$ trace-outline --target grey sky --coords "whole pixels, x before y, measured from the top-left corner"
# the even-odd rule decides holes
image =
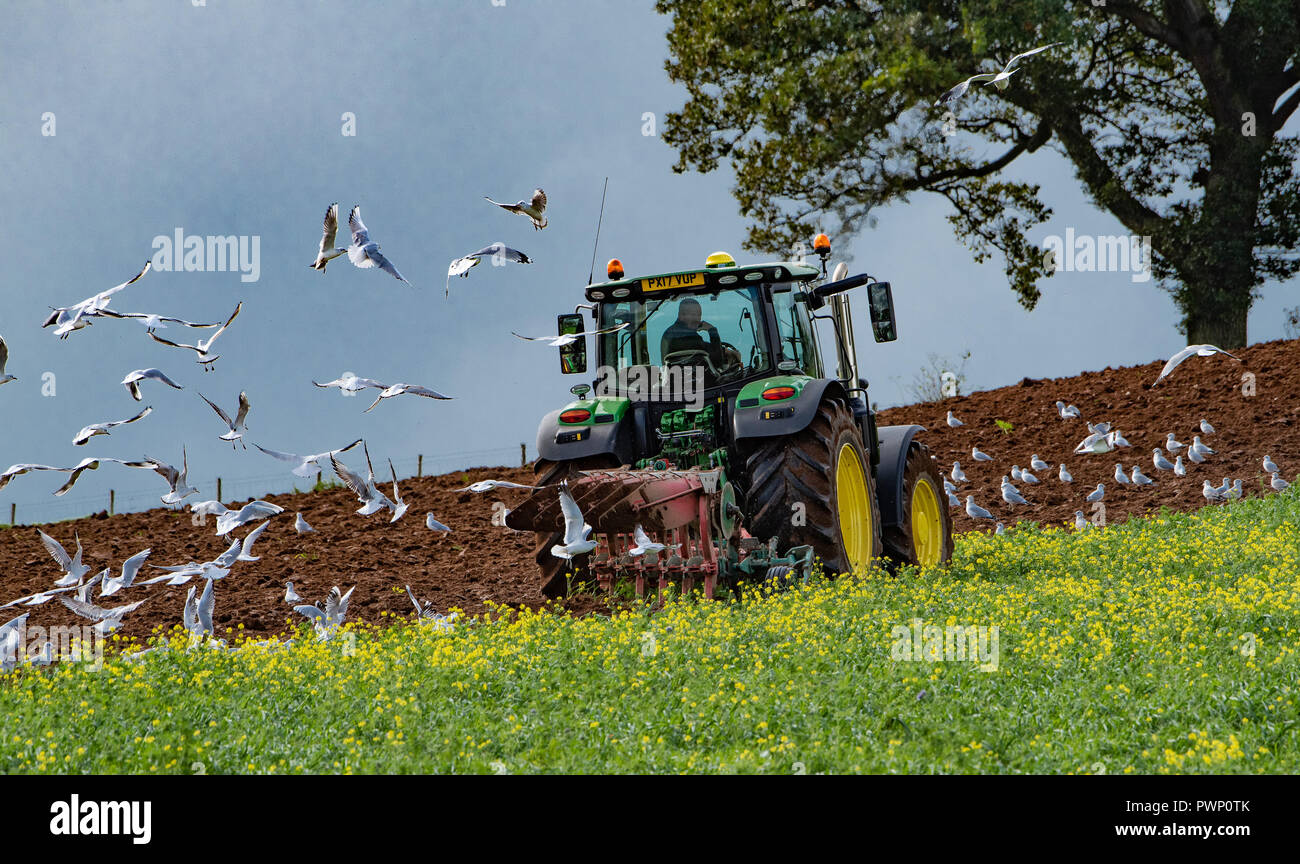
[[[252,401],[248,439],[275,449],[316,453],[365,436],[377,461],[391,456],[405,474],[423,452],[427,469],[513,461],[545,412],[563,403],[578,376],[560,376],[556,351],[509,335],[553,333],[555,315],[582,301],[603,177],[611,178],[597,269],[617,255],[631,274],[691,267],[719,248],[747,260],[729,173],[677,176],[669,147],[642,132],[645,111],[664,119],[685,97],[664,75],[666,21],[645,2],[370,3],[211,1],[202,8],[179,2],[10,4],[0,34],[0,198],[9,206],[0,331],[10,346],[13,382],[0,389],[0,466],[26,461],[70,465],[87,455],[176,459],[187,443],[192,478],[206,499],[214,476],[227,477],[226,499],[287,489],[294,478],[270,458],[217,441],[224,427],[195,390],[231,411],[242,388]],[[904,388],[931,351],[954,357],[969,348],[969,388],[1165,358],[1183,344],[1169,295],[1124,273],[1063,273],[1045,282],[1037,311],[1019,308],[997,260],[976,266],[945,222],[946,203],[920,196],[879,213],[878,228],[834,241],[862,269],[893,282],[901,336],[893,345],[871,344],[862,299],[856,301],[862,370],[881,406],[909,401]],[[115,298],[114,309],[222,321],[241,299],[244,312],[221,339],[216,372],[203,373],[190,353],[155,344],[134,321],[101,321],[61,342],[39,326],[51,305],[66,305],[129,278],[152,253],[152,239],[179,229],[198,235],[259,236],[260,279],[244,284],[237,272],[153,272]],[[102,508],[113,487],[124,510],[165,492],[158,477],[109,465],[84,476],[63,501],[51,497],[60,475],[21,476],[0,493],[0,521],[17,501],[21,519],[64,518]],[[324,275],[311,270],[322,212],[334,200],[344,214],[357,202],[374,239],[415,288],[337,259]],[[1120,234],[1119,223],[1086,203],[1067,163],[1044,152],[1017,169],[1040,184],[1056,215],[1042,233]],[[448,403],[403,396],[362,415],[368,400],[311,387],[344,372],[427,385],[458,398]],[[140,408],[117,382],[132,368],[161,367],[187,390],[144,385],[152,416],[78,448],[70,440],[84,424],[130,417]],[[479,266],[442,296],[448,261],[498,240],[528,253],[535,265]],[[1300,301],[1296,283],[1267,286],[1249,317],[1252,342],[1282,336],[1281,309]],[[542,233],[481,199],[519,200],[540,184],[548,192],[550,226]],[[187,342],[206,333],[173,328],[159,334]],[[356,136],[341,135],[343,112],[356,114]],[[57,396],[41,396],[44,372],[56,375]],[[44,113],[54,112],[57,135],[41,135]]]

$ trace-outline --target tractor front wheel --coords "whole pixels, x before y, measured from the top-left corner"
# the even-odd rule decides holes
[[[931,567],[950,562],[953,550],[953,527],[941,470],[924,444],[913,440],[909,446],[904,469],[902,495],[903,512],[902,521],[886,530],[884,538],[885,553],[891,565],[910,565]]]

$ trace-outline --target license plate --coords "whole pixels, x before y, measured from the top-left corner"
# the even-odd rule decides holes
[[[677,274],[643,279],[643,292],[653,291],[704,286],[705,282],[704,273],[699,272]]]

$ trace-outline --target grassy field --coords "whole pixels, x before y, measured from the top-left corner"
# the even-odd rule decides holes
[[[654,615],[636,611],[576,620],[546,612],[462,625],[449,635],[414,626],[359,629],[319,644],[307,634],[285,649],[204,650],[156,652],[135,663],[111,658],[99,670],[80,662],[0,678],[0,772],[768,772],[972,772],[1147,773],[1300,771],[1296,700],[1300,662],[1300,496],[1294,491],[1187,514],[1168,514],[1083,533],[1023,525],[1006,536],[963,535],[950,570],[814,582],[795,591],[726,603],[676,602]],[[981,628],[973,659],[933,636],[957,626]]]

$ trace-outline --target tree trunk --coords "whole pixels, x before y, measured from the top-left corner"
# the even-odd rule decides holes
[[[1190,296],[1190,310],[1184,319],[1184,323],[1188,344],[1210,344],[1229,350],[1244,347],[1247,343],[1247,326],[1248,304],[1234,304],[1235,308],[1217,308],[1212,300],[1197,300],[1196,296],[1199,292],[1192,286],[1188,286],[1187,292]],[[1243,293],[1248,298],[1249,292],[1248,286]]]
[[[1175,265],[1183,285],[1174,295],[1184,315],[1182,322],[1189,344],[1211,344],[1224,349],[1243,348],[1247,343],[1247,318],[1258,281],[1254,262],[1262,159],[1269,142],[1241,136],[1233,128],[1217,130],[1210,144],[1210,168],[1203,201],[1197,220],[1188,233],[1187,242]]]

